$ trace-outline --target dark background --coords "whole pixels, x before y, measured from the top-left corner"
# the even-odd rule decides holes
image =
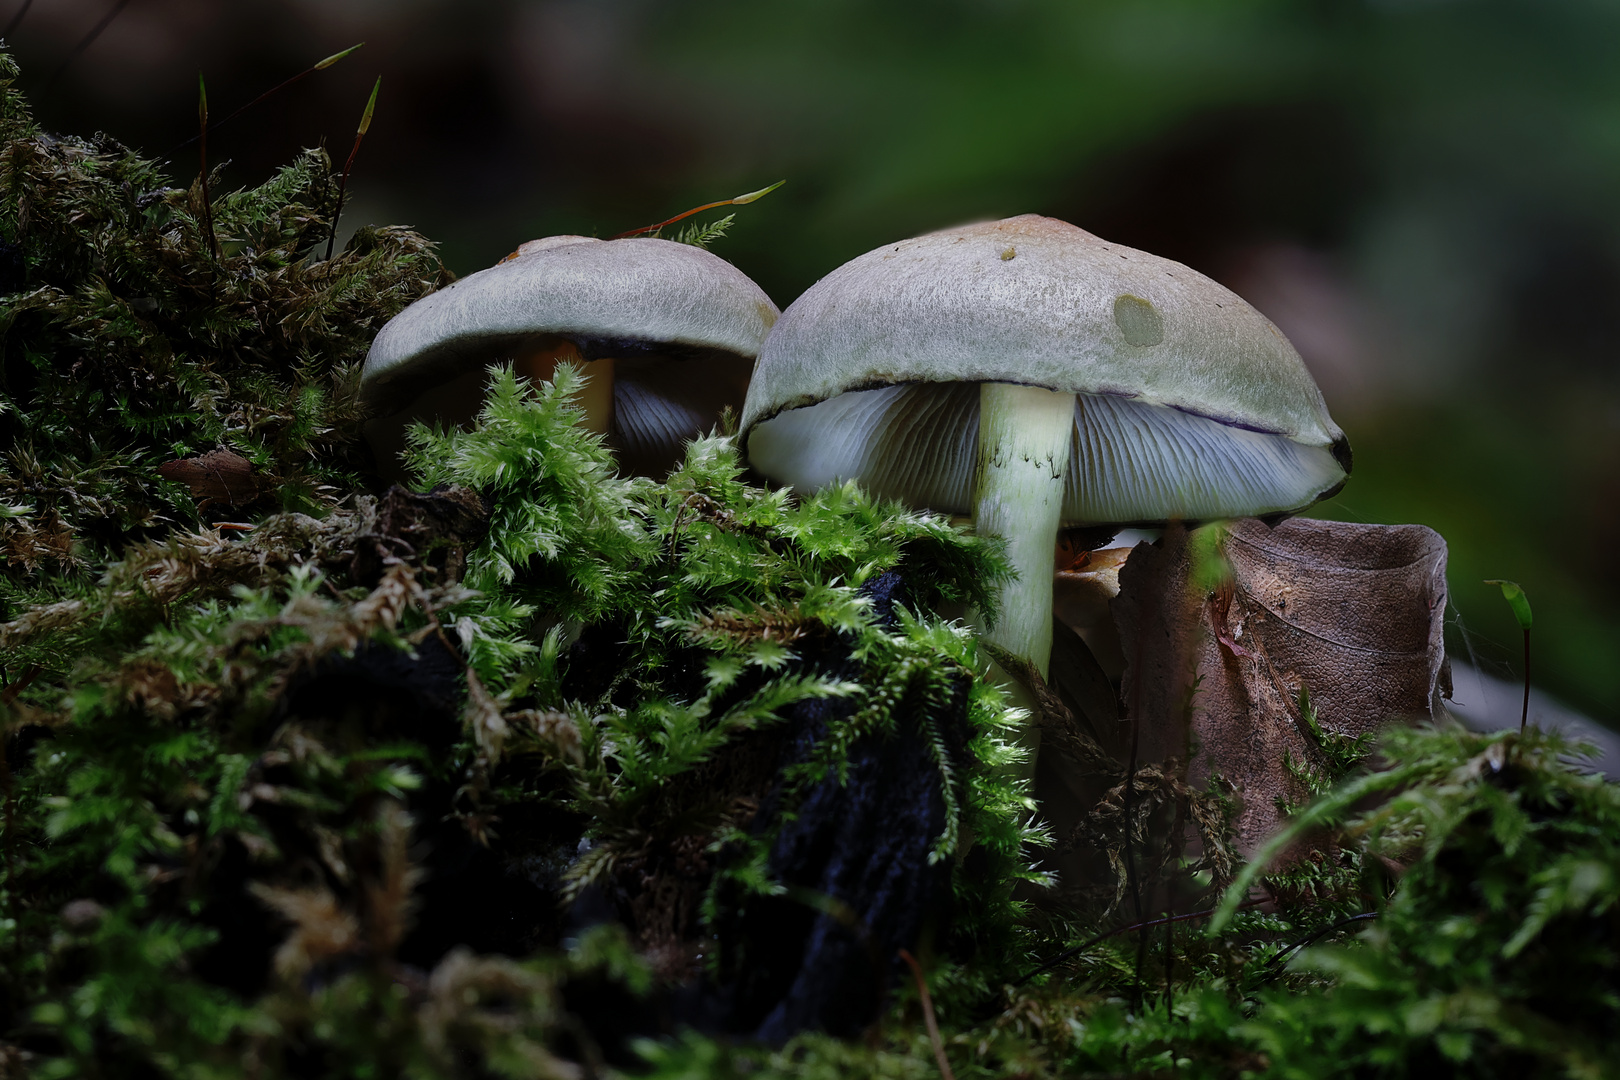
[[[750,0],[36,0],[8,36],[43,124],[67,133],[103,132],[159,156],[196,132],[196,74],[206,74],[214,119],[323,57],[363,39],[367,46],[210,135],[211,160],[230,159],[230,187],[259,183],[300,147],[324,141],[341,162],[374,78],[384,77],[374,123],[357,160],[345,224],[408,223],[441,241],[444,258],[460,274],[488,265],[525,239],[560,232],[609,235],[786,177],[784,189],[747,208],[716,251],[750,273],[783,306],[837,264],[886,241],[974,219],[1034,211],[1067,219],[1107,238],[1181,260],[1234,288],[1276,321],[1304,353],[1356,450],[1356,474],[1344,493],[1315,512],[1358,521],[1428,523],[1451,542],[1452,650],[1516,678],[1519,633],[1488,576],[1521,581],[1535,606],[1538,684],[1612,726],[1620,716],[1620,567],[1612,550],[1620,503],[1620,5],[1592,0],[1115,0],[842,0],[773,4]],[[195,175],[195,147],[174,159],[177,182]],[[88,48],[74,50],[115,9],[116,17]],[[3,4],[0,26],[24,6]]]

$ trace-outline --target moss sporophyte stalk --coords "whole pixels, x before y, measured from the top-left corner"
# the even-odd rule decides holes
[[[367,226],[325,260],[340,177],[322,152],[307,152],[258,185],[230,192],[223,170],[182,188],[125,146],[39,131],[0,56],[0,730],[0,1077],[936,1076],[941,1053],[956,1076],[1611,1076],[1617,1028],[1620,806],[1614,788],[1564,764],[1572,749],[1552,735],[1395,729],[1368,759],[1328,738],[1336,723],[1316,686],[1298,705],[1325,746],[1296,830],[1315,829],[1306,859],[1239,870],[1227,834],[1230,789],[1192,787],[1173,761],[1127,770],[1105,751],[1056,667],[1029,676],[1048,755],[1102,793],[1061,835],[1091,861],[1078,885],[1033,868],[1054,846],[1054,823],[1012,776],[1021,731],[972,628],[938,610],[994,612],[1014,574],[1005,545],[893,500],[889,472],[794,492],[753,484],[732,438],[695,437],[657,478],[633,475],[581,417],[582,370],[564,359],[541,381],[496,364],[465,427],[410,427],[403,486],[387,487],[361,437],[360,365],[384,323],[450,281],[428,240],[405,228]],[[841,395],[898,412],[980,418],[979,387],[928,401],[885,387]],[[1082,395],[1071,408],[1093,436],[1153,422],[1134,402]],[[1330,485],[1335,443],[1328,430],[1305,451],[1229,437]],[[742,428],[757,456],[795,413],[750,405]],[[985,249],[1001,270],[1035,260],[1040,244],[999,239]],[[969,498],[973,447],[959,469],[929,482]],[[1144,920],[1122,907],[1128,860],[1143,885]],[[926,979],[937,1044],[900,948]],[[1144,312],[1128,310],[1122,341],[1147,334]],[[1232,918],[1205,930],[1223,894]]]

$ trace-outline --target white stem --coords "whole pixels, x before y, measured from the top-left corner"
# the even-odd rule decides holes
[[[984,636],[999,647],[1030,660],[1045,679],[1051,653],[1054,556],[1074,425],[1075,395],[1015,384],[985,383],[981,387],[978,471],[975,484],[975,530],[982,535],[999,535],[1007,539],[1007,554],[1019,577],[1001,589],[999,620]]]

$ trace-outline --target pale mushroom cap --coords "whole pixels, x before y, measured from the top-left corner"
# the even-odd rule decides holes
[[[885,246],[854,259],[814,285],[784,312],[760,352],[740,426],[750,459],[765,475],[803,489],[852,478],[887,496],[957,514],[970,511],[980,382],[1018,383],[1079,395],[1063,519],[1077,523],[1133,523],[1274,513],[1301,508],[1342,484],[1348,468],[1348,445],[1299,355],[1271,322],[1235,294],[1184,265],[1105,241],[1060,220],[1029,215],[952,229]]]
[[[752,358],[780,312],[758,285],[728,262],[701,248],[659,239],[633,238],[608,241],[567,236],[527,242],[510,259],[461,279],[411,305],[383,328],[371,346],[362,375],[363,395],[384,409],[442,380],[483,365],[536,334],[717,350]]]

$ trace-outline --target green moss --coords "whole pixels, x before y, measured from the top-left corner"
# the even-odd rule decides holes
[[[0,602],[16,607],[29,599],[26,579],[45,573],[83,574],[133,539],[161,536],[176,527],[237,516],[250,505],[324,513],[358,484],[366,461],[358,439],[358,370],[375,329],[404,306],[449,279],[427,240],[405,228],[361,229],[338,257],[322,261],[313,254],[328,239],[337,181],[324,152],[307,151],[265,183],[215,199],[212,222],[221,255],[214,259],[200,222],[201,187],[173,188],[155,163],[101,135],[89,140],[49,135],[36,128],[17,89],[14,62],[0,55],[0,239],[10,266],[0,302],[4,357],[0,396],[0,501],[11,508],[0,524]],[[220,449],[242,456],[257,472],[228,497],[199,508],[189,489],[157,472],[165,461]]]
[[[1572,749],[1564,740],[1532,728],[1521,737],[1516,731],[1478,737],[1453,729],[1395,729],[1381,746],[1390,767],[1340,786],[1305,810],[1282,839],[1337,820],[1365,854],[1405,866],[1398,883],[1355,942],[1309,949],[1293,965],[1322,979],[1320,992],[1295,998],[1271,992],[1246,1032],[1269,1055],[1279,1076],[1320,1075],[1322,1069],[1353,1069],[1373,1075],[1614,1076],[1620,1000],[1620,790],[1599,776],[1581,776],[1559,759]],[[1387,795],[1374,809],[1352,809],[1374,792]]]
[[[528,1001],[520,1061],[551,1051],[567,1029],[553,990],[579,973],[538,953],[540,968],[453,951],[419,976],[402,963],[424,868],[410,838],[446,815],[474,839],[515,860],[590,842],[558,890],[565,898],[657,844],[684,837],[729,854],[715,880],[770,894],[766,832],[743,830],[703,793],[716,764],[806,698],[848,698],[853,706],[790,779],[801,790],[839,772],[845,746],[911,726],[928,733],[948,810],[934,855],[956,867],[958,952],[1003,958],[959,977],[963,994],[983,994],[990,978],[1023,962],[1010,888],[1025,870],[1026,804],[1002,775],[1009,721],[965,630],[923,614],[943,597],[974,603],[1005,569],[994,549],[937,520],[841,488],[801,502],[748,485],[727,439],[698,440],[666,484],[616,478],[601,442],[575,424],[573,371],[531,389],[500,371],[475,431],[417,435],[430,481],[474,484],[483,492],[489,523],[458,560],[434,564],[430,546],[368,566],[357,554],[378,543],[386,514],[367,496],[316,519],[298,514],[261,515],[242,539],[183,532],[130,547],[91,584],[60,581],[57,601],[0,627],[19,655],[72,650],[12,705],[8,727],[34,744],[16,761],[1,948],[31,959],[4,976],[12,1032],[51,1074],[133,1069],[344,1073],[375,1057],[413,1075],[451,1075],[462,1059],[434,1050],[437,984],[466,977],[476,999],[487,980]],[[459,710],[328,698],[307,689],[334,671],[361,678],[368,662],[460,654],[468,660]],[[573,696],[567,638],[611,626],[619,676],[587,697]],[[897,566],[907,571],[920,609],[884,630],[860,586]],[[944,697],[968,685],[968,753],[948,749],[934,719]],[[242,958],[241,909],[263,923],[260,979],[220,973],[221,955]],[[854,667],[841,676],[795,662],[796,648],[831,640]],[[495,1068],[511,1031],[499,1024],[462,1048]],[[508,835],[504,823],[540,814],[550,826]],[[740,901],[710,892],[707,919]],[[969,843],[984,854],[971,874],[961,868]]]

